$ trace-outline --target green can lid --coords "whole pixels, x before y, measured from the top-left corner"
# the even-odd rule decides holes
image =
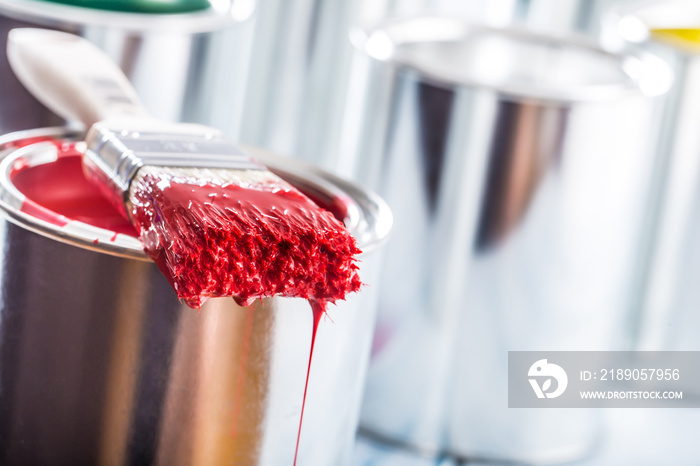
[[[48,2],[57,3],[87,8],[125,12],[140,13],[163,14],[185,13],[199,11],[207,9],[211,7],[210,0],[43,0]]]

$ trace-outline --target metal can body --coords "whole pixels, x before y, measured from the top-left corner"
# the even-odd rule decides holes
[[[266,465],[293,464],[298,439],[298,464],[344,464],[352,447],[374,321],[371,289],[332,306],[320,323],[309,373],[307,398],[300,437],[299,432],[313,326],[312,311],[305,300],[275,297],[265,299],[243,309],[227,298],[212,298],[198,312],[180,303],[167,281],[141,251],[138,239],[73,222],[59,228],[14,207],[3,187],[2,220],[3,242],[0,311],[0,462],[11,464],[236,464]],[[349,228],[369,254],[362,256],[361,276],[365,282],[373,283],[376,257],[370,252],[385,238],[392,219],[384,203],[370,193],[316,170],[259,153],[279,173],[331,206],[337,195],[347,196]],[[72,141],[82,135],[59,130],[25,132],[2,139],[2,156],[41,161],[45,150],[40,143],[17,149],[28,138]]]
[[[238,118],[240,110],[247,72],[252,27],[247,20],[253,9],[245,10],[248,1],[214,3],[215,7],[200,12],[168,14],[130,13],[99,10],[37,0],[2,0],[0,4],[0,46],[3,50],[0,65],[3,99],[0,117],[0,134],[21,130],[61,124],[62,120],[36,101],[14,76],[5,55],[7,33],[14,27],[40,27],[60,30],[82,36],[99,46],[118,64],[133,84],[148,110],[154,117],[169,121],[194,121],[209,124],[215,105],[227,105],[229,118]]]
[[[361,419],[362,433],[371,438],[401,443],[409,448],[435,455],[540,462],[568,461],[591,451],[599,433],[598,416],[590,410],[507,409],[507,351],[612,350],[625,348],[628,313],[654,157],[651,145],[656,117],[653,95],[667,90],[671,75],[663,63],[653,57],[628,57],[645,70],[639,76],[656,75],[661,86],[652,91],[625,71],[626,57],[609,54],[588,44],[537,35],[526,31],[483,28],[448,19],[423,17],[387,23],[366,35],[361,50],[374,59],[367,67],[372,82],[354,167],[357,178],[378,190],[393,210],[396,230],[385,252],[379,303],[379,318]]]

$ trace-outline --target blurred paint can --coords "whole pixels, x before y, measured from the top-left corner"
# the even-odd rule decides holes
[[[631,302],[653,175],[658,96],[667,91],[673,76],[666,63],[649,54],[612,54],[589,43],[514,29],[495,29],[437,16],[395,20],[355,36],[368,84],[351,170],[359,181],[376,189],[391,206],[396,231],[386,249],[379,298],[379,317],[361,420],[361,432],[368,438],[437,456],[545,463],[569,461],[591,452],[600,433],[597,413],[587,410],[507,409],[507,351],[614,350],[627,348]]]
[[[673,69],[677,79],[667,96],[661,138],[657,147],[660,163],[657,170],[660,176],[654,188],[655,200],[654,209],[649,218],[650,232],[648,240],[652,253],[642,268],[643,280],[641,284],[638,307],[641,311],[637,326],[637,344],[640,349],[653,350],[700,350],[697,334],[700,329],[700,317],[697,312],[700,296],[695,280],[700,272],[700,181],[700,139],[696,128],[700,115],[700,44],[700,5],[691,1],[648,1],[630,3],[611,12],[606,19],[602,40],[606,46],[623,50],[631,46],[641,46],[665,59]]]

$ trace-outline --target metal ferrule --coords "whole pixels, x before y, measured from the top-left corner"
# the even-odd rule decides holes
[[[208,168],[216,168],[237,170],[266,168],[222,136],[220,132],[200,125],[147,123],[142,125],[139,121],[131,130],[117,123],[98,123],[91,128],[86,137],[87,148],[84,157],[84,165],[87,176],[97,181],[103,192],[119,210],[124,213],[130,185],[139,169],[144,166]]]

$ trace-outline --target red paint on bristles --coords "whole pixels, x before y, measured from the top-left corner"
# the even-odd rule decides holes
[[[247,186],[200,180],[152,171],[133,181],[130,191],[132,221],[139,232],[147,254],[154,259],[181,299],[191,307],[198,308],[210,297],[231,296],[241,305],[248,305],[258,298],[277,295],[309,299],[323,305],[343,298],[361,287],[355,255],[359,253],[355,240],[331,212],[321,208],[300,192],[283,181],[263,183]]]

